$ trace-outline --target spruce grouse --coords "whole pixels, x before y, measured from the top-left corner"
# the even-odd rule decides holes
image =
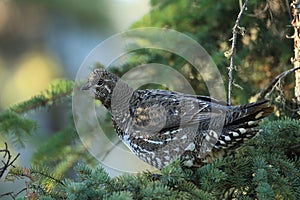
[[[253,137],[259,132],[257,126],[260,120],[273,112],[273,107],[268,106],[268,101],[256,102],[240,106],[230,106],[223,102],[204,96],[193,95],[156,89],[136,90],[131,88],[115,74],[103,69],[96,69],[90,74],[88,82],[82,88],[82,90],[89,90],[91,95],[96,99],[101,101],[104,106],[110,111],[114,127],[118,136],[131,150],[137,156],[144,161],[157,168],[160,169],[167,165],[176,158],[179,158],[185,167],[198,167],[211,162],[217,158],[226,155],[242,145],[244,141]]]

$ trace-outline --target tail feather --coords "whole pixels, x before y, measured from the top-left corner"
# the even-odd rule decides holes
[[[244,124],[240,124],[240,126],[230,127],[230,129],[227,129],[223,130],[222,135],[220,136],[218,141],[215,146],[218,148],[230,148],[234,149],[237,148],[242,145],[245,141],[250,139],[258,134],[261,130],[256,127],[258,124],[258,122],[256,122],[250,121],[253,122],[250,126],[249,123],[245,122]]]
[[[265,117],[270,115],[273,112],[274,108],[273,106],[269,106],[268,104],[268,100],[266,100],[264,101],[251,103],[246,105],[236,107],[234,112],[243,113],[240,117],[234,120],[230,123],[227,125],[237,125],[252,121],[257,121]]]
[[[234,112],[240,112],[238,119],[233,119],[230,123],[225,126],[221,135],[218,141],[215,146],[217,149],[220,148],[224,149],[225,148],[237,148],[247,140],[253,137],[258,134],[261,130],[257,129],[257,125],[258,126],[261,119],[271,114],[274,110],[273,106],[269,106],[267,101],[260,101],[262,102],[257,102],[241,106],[236,107]]]

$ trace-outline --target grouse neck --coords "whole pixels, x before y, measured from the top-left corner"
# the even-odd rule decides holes
[[[116,83],[115,87],[113,89],[110,101],[110,112],[111,110],[112,114],[117,115],[122,113],[129,112],[129,108],[130,100],[134,91],[129,85],[120,79],[116,82]]]

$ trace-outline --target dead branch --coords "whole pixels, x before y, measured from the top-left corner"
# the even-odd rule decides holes
[[[296,70],[300,69],[300,66],[298,66],[298,67],[287,70],[278,75],[268,83],[268,85],[262,90],[261,91],[258,96],[258,100],[262,100],[263,99],[269,98],[269,97],[272,93],[277,85],[288,75]]]
[[[3,166],[0,167],[0,179],[2,178],[6,170],[10,167],[16,167],[13,164],[20,155],[19,152],[13,159],[12,156],[9,150],[8,151],[8,146],[6,142],[5,143],[5,149],[0,150],[0,153],[4,153],[3,158],[4,159],[6,159],[6,161],[3,160],[1,161]]]
[[[237,34],[240,32],[241,28],[239,25],[240,23],[241,17],[248,3],[248,0],[245,0],[245,1],[237,17],[235,24],[233,28],[233,31],[232,44],[230,52],[230,63],[228,75],[229,76],[228,91],[228,104],[231,105],[232,88],[233,82],[233,76],[234,64],[234,60],[236,45]]]

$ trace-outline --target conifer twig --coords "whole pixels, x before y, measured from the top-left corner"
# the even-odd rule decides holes
[[[18,114],[21,114],[37,108],[45,106],[52,103],[53,102],[55,102],[63,97],[67,96],[71,94],[72,94],[74,88],[73,86],[73,82],[69,81],[62,80],[58,81],[54,81],[51,85],[50,83],[50,87],[40,94],[35,96],[28,100],[15,105],[10,108],[10,110]]]
[[[232,44],[230,52],[230,63],[228,75],[229,76],[228,91],[228,105],[231,105],[231,98],[232,92],[233,78],[234,62],[234,56],[235,56],[234,52],[236,47],[236,43],[237,35],[240,29],[241,29],[239,26],[241,18],[242,15],[248,3],[248,0],[245,0],[245,1],[237,17],[235,24],[233,28],[233,31]]]

